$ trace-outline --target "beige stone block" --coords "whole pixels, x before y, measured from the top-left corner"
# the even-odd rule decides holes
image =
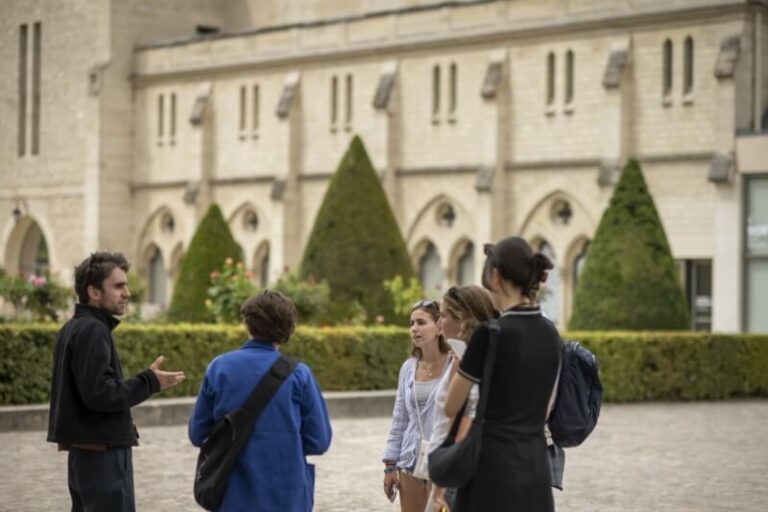
[[[507,19],[512,26],[544,18],[553,17],[560,2],[553,0],[541,0],[532,2],[521,0],[507,2]]]
[[[499,7],[493,3],[487,3],[479,5],[470,5],[464,6],[450,10],[450,27],[457,30],[493,25],[499,22],[498,13]]]
[[[333,24],[325,24],[317,26],[304,28],[299,33],[299,45],[301,48],[313,50],[324,47],[331,47],[340,46],[345,40],[346,25],[342,23],[337,23]]]
[[[419,35],[438,32],[446,32],[446,24],[449,14],[447,9],[433,9],[430,10],[410,12],[401,14],[397,17],[396,24],[396,30],[398,35]]]
[[[256,46],[260,52],[264,52],[279,51],[294,48],[298,46],[298,40],[297,42],[298,33],[298,29],[291,29],[289,30],[285,30],[262,33],[255,36],[256,42]]]
[[[366,41],[372,41],[386,39],[393,36],[395,25],[395,16],[377,16],[347,22],[347,35],[349,42],[353,43]]]

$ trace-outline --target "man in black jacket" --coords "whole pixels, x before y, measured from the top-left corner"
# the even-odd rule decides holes
[[[120,323],[113,315],[124,315],[130,297],[126,275],[129,265],[122,253],[97,252],[84,260],[75,270],[75,290],[78,297],[74,317],[66,323],[58,333],[54,346],[48,442],[58,443],[60,450],[68,450],[68,481],[73,511],[135,511],[131,446],[138,445],[138,433],[133,423],[130,409],[156,392],[173,386],[184,380],[184,372],[166,372],[159,369],[164,357],[158,357],[150,367],[131,378],[124,378],[119,358],[110,333]]]

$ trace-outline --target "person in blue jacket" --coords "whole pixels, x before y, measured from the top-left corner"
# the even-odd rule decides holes
[[[251,436],[233,469],[219,511],[302,512],[313,510],[314,467],[306,462],[305,455],[321,455],[329,448],[332,433],[324,399],[309,367],[300,362],[272,398],[254,424]],[[189,424],[189,437],[193,445],[200,446],[215,424],[229,412],[242,406],[257,383],[278,357],[277,347],[288,342],[295,326],[297,313],[292,301],[278,292],[266,290],[246,300],[241,307],[241,315],[251,337],[240,349],[222,354],[213,359],[206,371]]]

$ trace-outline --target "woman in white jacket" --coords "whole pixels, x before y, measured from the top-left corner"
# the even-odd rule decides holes
[[[454,367],[452,371],[445,372],[437,386],[432,432],[429,449],[430,453],[442,444],[450,430],[453,418],[446,416],[444,407],[450,381],[455,372],[459,360],[463,354],[463,347],[478,325],[497,316],[489,293],[479,286],[470,285],[449,288],[443,297],[440,308],[440,330],[453,348]],[[434,512],[449,511],[455,493],[455,489],[444,489],[433,485],[425,512]],[[471,391],[457,437],[457,441],[462,440],[468,431],[475,413],[478,397],[478,388],[476,384]]]

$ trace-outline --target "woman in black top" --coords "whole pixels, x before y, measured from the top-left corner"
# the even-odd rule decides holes
[[[495,306],[502,312],[499,321],[501,328],[491,380],[478,468],[470,482],[458,491],[455,512],[478,511],[548,512],[554,510],[544,431],[549,401],[555,382],[559,364],[562,342],[552,322],[543,317],[536,301],[536,292],[553,265],[545,255],[533,253],[529,245],[521,238],[509,237],[494,245],[485,245],[486,260],[483,275],[483,284],[491,293]],[[455,416],[468,396],[472,384],[479,383],[481,389],[490,384],[481,381],[490,335],[485,323],[475,331],[450,387],[445,409],[448,416]]]

